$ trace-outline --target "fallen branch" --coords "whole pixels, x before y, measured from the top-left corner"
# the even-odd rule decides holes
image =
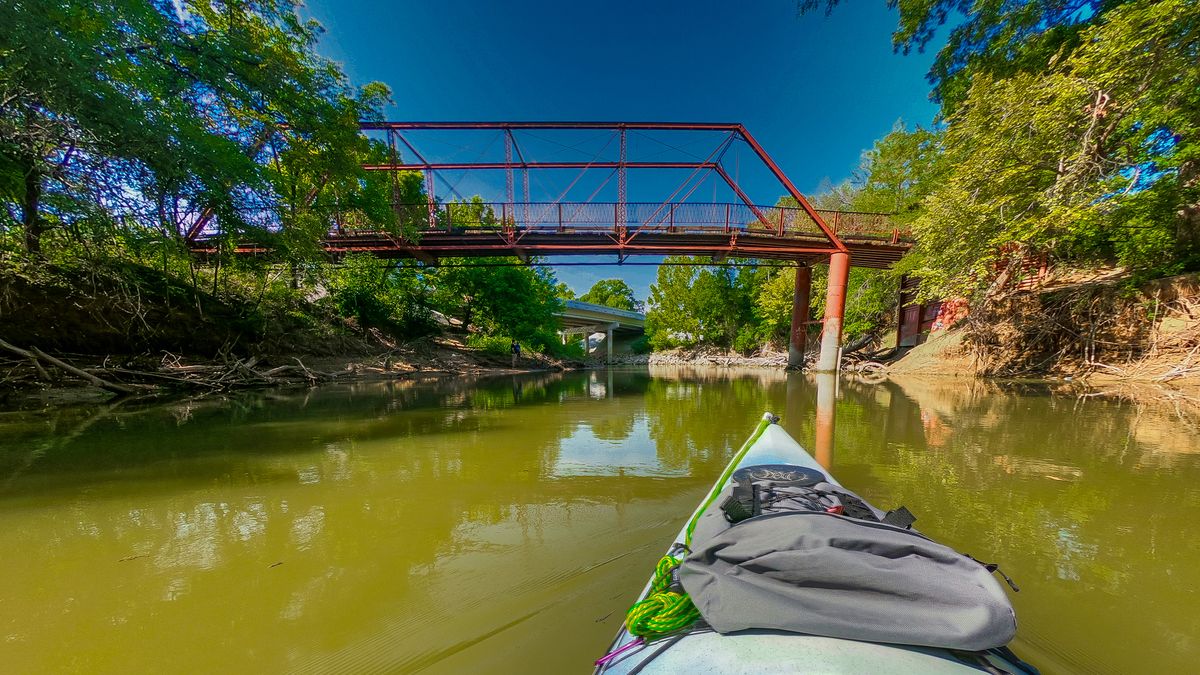
[[[92,384],[106,390],[121,394],[133,394],[149,389],[144,386],[139,388],[113,383],[98,377],[47,354],[35,347],[31,347],[30,351],[36,356],[67,372],[82,378]]]
[[[185,378],[159,373],[133,370],[116,367],[110,367],[108,368],[94,368],[84,369],[88,372],[93,374],[102,373],[112,373],[144,378],[156,379],[174,382],[191,386],[200,386],[212,388],[218,388],[217,385],[202,379],[192,378]]]
[[[95,386],[120,394],[131,394],[138,393],[139,389],[109,382],[47,354],[35,347],[25,350],[0,339],[0,347],[18,355],[25,357],[33,361],[40,374],[48,378],[48,374],[40,366],[39,360],[43,360],[55,366],[64,371],[82,378]]]

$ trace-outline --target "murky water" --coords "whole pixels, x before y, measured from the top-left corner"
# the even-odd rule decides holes
[[[764,409],[774,410],[802,444],[813,445],[815,388],[802,376],[656,371],[583,373],[427,384],[373,384],[150,407],[98,407],[0,415],[0,670],[7,672],[585,672],[604,648],[653,563]],[[882,506],[908,505],[923,531],[981,559],[999,561],[1018,583],[1019,653],[1048,673],[1191,672],[1200,656],[1200,439],[1190,421],[1166,408],[974,384],[905,382],[873,386],[845,383],[839,388],[833,471],[842,481]]]

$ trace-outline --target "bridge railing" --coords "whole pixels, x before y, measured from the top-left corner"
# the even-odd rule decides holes
[[[692,234],[733,233],[804,238],[823,238],[823,233],[813,218],[800,207],[752,206],[742,203],[685,203],[673,204],[630,202],[625,203],[577,202],[515,203],[491,202],[400,203],[393,208],[401,223],[424,233],[464,233],[502,231],[561,233],[627,233],[651,232]],[[910,236],[910,231],[893,225],[889,214],[816,210],[838,237],[898,242]],[[332,209],[325,216],[329,238],[386,236],[383,230],[362,212]],[[258,209],[255,216],[243,219],[268,231],[277,231],[285,226],[282,215],[273,209]],[[214,218],[203,230],[200,239],[221,232],[220,218]]]
[[[458,232],[515,230],[542,232],[609,233],[624,229],[627,233],[648,231],[671,233],[694,233],[735,232],[786,237],[822,237],[823,233],[813,218],[801,208],[768,206],[750,206],[743,203],[691,203],[671,204],[630,202],[626,203],[570,202],[535,203],[471,202],[451,202],[432,204],[406,204],[395,207],[402,220],[426,232]],[[828,226],[840,236],[899,241],[910,233],[894,226],[888,214],[817,210]],[[333,235],[368,235],[377,231],[368,223],[343,219],[330,228]]]

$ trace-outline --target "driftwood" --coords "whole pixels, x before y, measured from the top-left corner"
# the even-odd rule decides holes
[[[162,360],[160,369],[156,371],[137,370],[104,364],[96,367],[81,368],[46,353],[35,347],[24,349],[0,339],[0,350],[7,351],[20,358],[13,362],[4,381],[16,381],[34,379],[47,382],[55,381],[43,363],[95,386],[122,395],[157,392],[167,388],[221,391],[239,388],[304,384],[310,385],[336,380],[337,374],[312,370],[298,358],[294,358],[296,365],[286,364],[260,370],[256,368],[259,358],[238,359],[223,364],[201,365],[181,365],[177,357]],[[29,363],[34,370],[21,374],[19,364]]]
[[[43,360],[70,374],[80,377],[92,384],[103,389],[124,395],[138,393],[138,388],[110,382],[69,364],[61,360],[46,354],[35,347],[25,350],[0,339],[0,347],[18,355],[23,356],[33,361],[41,376],[48,378],[48,374],[40,364]]]

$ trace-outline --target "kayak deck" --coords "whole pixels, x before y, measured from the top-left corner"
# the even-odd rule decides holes
[[[751,673],[774,672],[837,673],[955,674],[978,673],[982,670],[978,665],[964,661],[947,650],[932,648],[867,642],[769,630],[749,630],[724,635],[708,630],[668,637],[637,647],[629,646],[638,639],[623,628],[608,649],[609,653],[625,650],[596,669],[596,673],[615,675],[626,673]],[[768,464],[788,464],[817,470],[826,475],[831,483],[838,484],[835,478],[777,424],[777,419],[768,412],[763,418],[768,422],[734,468]],[[998,667],[1013,673],[1026,672],[1019,665],[993,655],[990,661]],[[687,523],[673,541],[684,541]],[[638,598],[645,598],[649,591],[649,582]],[[726,487],[727,481],[715,490]],[[697,514],[705,507],[702,502]]]

